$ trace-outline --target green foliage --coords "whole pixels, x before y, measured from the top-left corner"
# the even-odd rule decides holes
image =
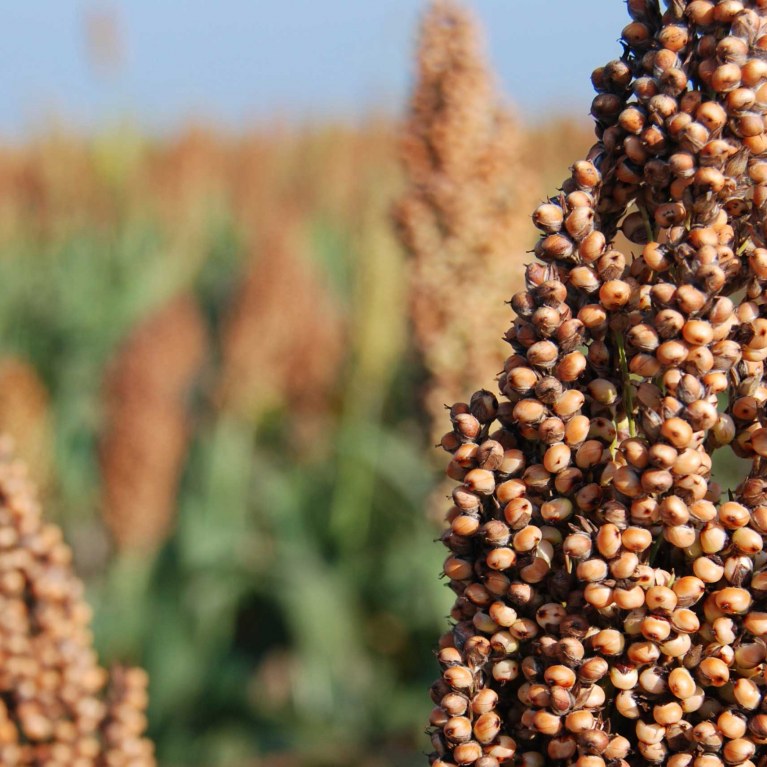
[[[225,208],[210,210],[188,260],[174,256],[161,226],[146,215],[120,215],[112,228],[75,225],[49,236],[24,229],[0,249],[0,348],[31,360],[51,390],[56,436],[56,484],[49,503],[71,539],[95,609],[95,640],[106,663],[124,659],[144,664],[151,676],[151,730],[164,765],[235,766],[259,755],[289,750],[304,764],[382,763],[375,758],[393,752],[401,765],[424,746],[421,724],[430,705],[425,691],[437,670],[431,652],[452,600],[437,578],[443,554],[423,510],[435,478],[419,434],[415,366],[406,338],[402,257],[387,235],[385,195],[374,189],[355,221],[344,221],[328,210],[311,222],[313,250],[347,318],[349,353],[319,435],[306,445],[289,404],[253,419],[216,410],[210,396],[219,357],[216,349],[194,401],[194,434],[178,500],[176,531],[154,558],[110,552],[99,515],[98,447],[103,373],[122,338],[141,317],[179,289],[192,285],[215,338],[242,270],[243,234]],[[133,176],[127,171],[110,175],[117,201],[129,197],[119,186]]]

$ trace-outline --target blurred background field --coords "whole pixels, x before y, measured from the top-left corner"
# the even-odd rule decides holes
[[[391,206],[403,190],[393,121],[372,117],[355,128],[342,123],[266,128],[236,136],[197,124],[159,141],[123,127],[86,138],[52,127],[25,143],[0,150],[0,428],[9,430],[40,485],[50,518],[63,526],[95,608],[95,640],[103,660],[143,663],[151,677],[150,727],[163,765],[415,765],[423,763],[429,685],[436,671],[432,651],[452,598],[437,577],[443,557],[437,514],[429,515],[429,496],[441,473],[423,404],[427,376],[412,339],[406,297],[409,265],[390,227]],[[555,120],[526,128],[524,138],[537,161],[531,183],[550,190],[591,139],[588,126]],[[520,264],[528,259],[522,248],[508,256]]]
[[[214,92],[199,118],[178,117],[157,129],[140,102],[133,117],[118,119],[105,92],[118,93],[123,52],[120,27],[103,2],[78,17],[94,84],[71,93],[78,108],[101,87],[100,119],[37,118],[34,130],[21,130],[9,113],[19,102],[20,83],[6,84],[0,144],[0,430],[10,431],[39,486],[50,518],[63,526],[95,612],[94,636],[102,661],[144,664],[151,678],[150,733],[166,767],[423,765],[429,688],[437,669],[432,652],[453,599],[437,577],[443,558],[434,489],[440,480],[442,457],[433,447],[443,392],[430,377],[446,360],[424,356],[418,342],[419,316],[442,299],[428,290],[412,301],[414,266],[395,237],[394,210],[406,191],[400,156],[404,97],[351,115],[340,104],[309,120],[264,101],[258,122],[223,116]],[[520,275],[535,235],[529,223],[530,206],[552,191],[593,140],[588,122],[536,101],[527,81],[514,125],[514,176],[524,202],[507,210],[513,244],[495,253],[496,263]],[[25,25],[47,10],[45,30],[55,44],[59,9],[38,0],[14,20]],[[30,83],[44,82],[54,44],[41,52]],[[403,83],[412,69],[412,48],[399,48],[396,68]],[[587,92],[589,69],[619,51],[604,54],[585,46],[595,59],[578,71]],[[545,45],[565,44],[569,4],[561,2],[562,26]],[[499,349],[504,326],[492,324],[481,342]],[[372,36],[375,22],[351,14],[350,28]],[[140,24],[142,2],[125,7],[127,26]],[[486,283],[508,300],[517,286],[498,284],[491,273]],[[422,3],[406,2],[409,34]],[[232,21],[253,11],[225,2]],[[506,46],[519,37],[508,16]],[[466,293],[465,317],[480,320]],[[201,10],[192,2],[184,31]],[[75,76],[61,60],[61,83]],[[161,2],[156,23],[173,13]],[[477,2],[490,15],[510,12]],[[560,73],[564,102],[573,95]],[[563,67],[545,59],[554,79]],[[462,365],[448,354],[447,368]]]
[[[433,666],[432,647],[444,624],[451,597],[437,578],[443,556],[426,502],[439,471],[421,401],[426,378],[408,326],[406,258],[392,235],[389,210],[402,189],[393,121],[372,117],[355,128],[341,123],[265,128],[235,136],[197,124],[159,141],[124,127],[85,138],[54,127],[0,154],[0,426],[14,432],[19,450],[40,483],[50,517],[63,525],[96,612],[95,638],[103,659],[142,662],[152,677],[150,723],[163,765],[239,765],[260,754],[264,764],[419,764]],[[535,183],[552,184],[589,141],[588,128],[556,122],[528,131],[542,158]]]

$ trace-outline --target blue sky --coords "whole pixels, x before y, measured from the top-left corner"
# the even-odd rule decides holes
[[[3,3],[0,27],[0,136],[17,136],[54,114],[76,125],[97,126],[128,114],[147,129],[168,130],[191,117],[217,120],[235,129],[276,115],[299,119],[327,115],[357,116],[379,106],[393,111],[402,103],[410,74],[415,24],[423,4],[420,0],[25,0]],[[473,0],[472,5],[485,25],[493,62],[506,92],[523,112],[536,117],[546,109],[575,109],[585,115],[591,96],[589,77],[592,68],[619,54],[619,32],[628,19],[623,0]],[[97,18],[107,8],[118,20],[124,54],[119,69],[107,75],[95,70],[87,54],[85,18]]]

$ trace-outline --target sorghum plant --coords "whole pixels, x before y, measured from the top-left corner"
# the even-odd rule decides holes
[[[447,474],[457,482],[447,514],[445,575],[457,597],[438,655],[443,672],[430,691],[435,704],[430,721],[433,765],[620,767],[646,765],[705,767],[762,765],[767,755],[767,557],[763,547],[767,530],[767,389],[762,381],[767,350],[767,309],[763,295],[767,271],[767,1],[670,0],[662,10],[656,0],[627,0],[631,20],[622,33],[623,54],[592,74],[597,141],[584,160],[576,161],[558,193],[536,209],[532,219],[542,233],[526,275],[526,287],[510,300],[515,316],[506,338],[512,350],[494,392],[482,390],[450,409],[452,428],[441,441],[451,456]],[[748,476],[725,494],[712,477],[712,453],[725,445],[754,462]],[[623,252],[614,245],[620,231],[631,243]]]
[[[51,426],[50,397],[45,385],[34,366],[24,359],[10,355],[0,358],[0,432],[13,438],[16,454],[28,467],[31,478],[44,495],[50,488],[53,471],[53,438]]]
[[[161,307],[133,329],[116,356],[106,376],[105,429],[100,448],[105,521],[119,549],[152,552],[159,548],[171,531],[175,520],[177,492],[190,438],[190,392],[203,364],[207,347],[207,332],[201,312],[192,296],[183,293]]]
[[[296,211],[282,210],[279,226],[256,240],[251,248],[253,255],[224,317],[221,330],[221,370],[216,399],[226,408],[258,418],[271,408],[289,405],[296,418],[313,420],[318,412],[325,412],[342,362],[345,330],[342,316],[333,300],[332,291],[311,257],[310,240]],[[311,312],[286,312],[285,307],[291,305],[313,307]]]
[[[5,440],[0,445],[0,764],[18,767],[154,767],[153,745],[145,737],[146,675],[138,669],[116,669],[111,675],[98,663],[89,626],[90,610],[83,598],[83,586],[73,573],[71,552],[57,526],[45,522],[23,464],[12,459]]]
[[[509,291],[521,286],[526,210],[538,198],[537,177],[526,160],[525,137],[518,123],[496,92],[490,67],[484,57],[478,26],[468,11],[453,0],[435,0],[424,18],[419,48],[417,82],[401,144],[408,189],[394,211],[402,242],[411,254],[410,309],[415,339],[429,377],[425,401],[436,439],[443,429],[444,405],[490,379],[504,362],[504,347],[498,330],[505,321]]]

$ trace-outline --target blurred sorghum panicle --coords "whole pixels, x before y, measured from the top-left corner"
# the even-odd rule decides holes
[[[71,550],[64,542],[59,528],[43,520],[33,486],[28,479],[25,465],[12,459],[7,440],[2,440],[0,448],[0,764],[16,767],[110,767],[118,765],[154,766],[151,743],[143,738],[145,699],[137,695],[125,696],[119,720],[129,722],[134,739],[124,738],[120,745],[112,742],[108,717],[119,716],[105,703],[104,690],[110,675],[99,666],[89,625],[91,613],[83,598],[83,586],[73,573]],[[143,678],[140,671],[129,672]]]
[[[44,492],[49,486],[52,470],[52,439],[49,408],[49,396],[46,388],[34,367],[23,359],[11,356],[0,359],[0,432],[10,436],[14,440],[15,453],[27,464],[31,477]]]
[[[100,764],[104,767],[154,767],[154,751],[152,742],[144,736],[147,724],[145,712],[148,704],[148,676],[143,669],[138,668],[114,667],[111,672],[106,702],[106,714],[101,727],[103,742],[103,754]]]
[[[627,0],[631,20],[622,33],[623,55],[592,73],[597,142],[554,196],[535,210],[533,220],[542,233],[523,289],[511,298],[515,319],[505,338],[513,349],[499,381],[500,398],[484,389],[450,409],[452,427],[441,444],[452,455],[447,474],[457,482],[442,541],[451,550],[443,568],[457,599],[437,656],[444,672],[432,688],[431,736],[433,765],[624,767],[646,765],[677,767],[755,766],[767,757],[767,563],[767,389],[763,382],[767,343],[767,132],[767,0],[669,0],[664,11],[655,0]],[[712,453],[725,445],[753,461],[751,472],[726,500],[712,476]],[[613,246],[619,230],[633,246],[626,254]]]
[[[172,299],[137,325],[120,348],[107,373],[105,383],[105,425],[99,453],[103,488],[103,509],[105,521],[119,549],[153,551],[165,540],[174,523],[177,489],[187,452],[190,430],[189,398],[204,361],[207,347],[207,331],[199,307],[191,296],[184,294]]]
[[[509,291],[520,285],[527,211],[538,197],[531,168],[526,164],[523,133],[507,109],[499,101],[476,24],[468,11],[452,0],[434,0],[423,19],[419,50],[417,79],[400,147],[409,188],[394,210],[401,239],[411,256],[411,314],[416,341],[430,379],[426,395],[427,409],[438,435],[446,404],[498,375],[505,353],[497,330],[505,324]]]
[[[170,234],[172,239],[179,238],[186,247],[194,244],[194,239],[200,237],[206,209],[213,207],[225,196],[226,172],[228,160],[225,148],[213,129],[199,124],[190,124],[178,136],[158,149],[154,149],[146,164],[145,176],[137,176],[137,183],[131,191],[135,197],[130,204],[137,206],[145,206],[149,197],[152,207],[160,213],[162,222]]]
[[[327,409],[330,396],[337,381],[344,352],[344,326],[338,303],[316,265],[312,262],[306,233],[301,231],[301,224],[289,214],[260,243],[224,320],[221,336],[221,375],[217,396],[221,405],[257,417],[272,408],[288,406],[291,414],[312,421]]]

